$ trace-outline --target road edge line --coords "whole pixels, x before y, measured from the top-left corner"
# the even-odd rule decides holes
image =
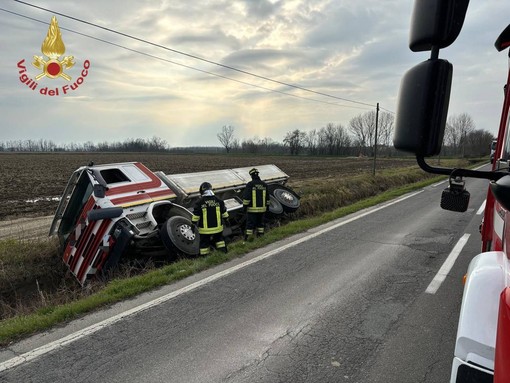
[[[471,234],[465,233],[459,240],[452,250],[439,270],[433,279],[430,283],[424,293],[435,294],[443,282],[450,271],[459,255],[466,244]]]
[[[229,268],[207,277],[175,291],[113,316],[107,319],[77,331],[64,337],[0,363],[0,372],[2,372],[37,358],[45,354],[63,347],[88,335],[90,335],[123,319],[149,309],[176,297],[182,294],[196,289],[200,287],[237,271],[311,239],[383,209],[413,197],[425,191],[422,189],[406,195],[369,210],[350,218],[329,226],[289,243]]]

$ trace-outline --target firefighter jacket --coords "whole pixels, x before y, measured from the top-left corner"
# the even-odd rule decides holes
[[[252,181],[248,182],[244,191],[243,196],[243,206],[246,208],[248,213],[262,213],[266,212],[269,201],[269,195],[267,185],[266,183],[259,179],[253,179]]]
[[[223,219],[227,218],[229,215],[226,209],[224,202],[215,196],[213,195],[201,197],[197,202],[194,207],[192,218],[193,223],[197,224],[198,228],[200,234],[215,234],[223,231]]]

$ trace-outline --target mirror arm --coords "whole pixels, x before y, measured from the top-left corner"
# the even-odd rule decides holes
[[[429,173],[446,175],[450,175],[455,169],[451,168],[445,168],[433,167],[426,163],[424,157],[422,156],[416,156],[416,158],[417,162],[421,169]]]
[[[430,58],[431,60],[438,59],[439,57],[439,50],[440,50],[439,46],[433,46],[431,50],[431,54]]]
[[[504,172],[482,171],[466,169],[448,168],[433,167],[426,163],[423,156],[417,156],[416,158],[417,162],[421,169],[429,173],[447,175],[453,178],[458,176],[492,180],[492,181],[496,181],[510,173]]]

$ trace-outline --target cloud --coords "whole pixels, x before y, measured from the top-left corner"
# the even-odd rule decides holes
[[[26,60],[28,73],[32,78],[39,72],[31,65],[32,55],[39,55],[52,14],[13,2],[3,6],[9,10],[41,21],[43,23],[0,11],[2,59],[0,74],[0,111],[3,139],[52,139],[62,142],[102,141],[112,139],[122,141],[127,138],[160,136],[174,146],[199,145],[218,145],[216,135],[224,124],[236,126],[236,136],[240,139],[257,136],[281,140],[289,130],[319,128],[330,122],[347,124],[350,118],[369,110],[367,106],[340,100],[344,99],[381,106],[394,111],[401,77],[409,68],[428,58],[428,53],[413,53],[407,48],[412,3],[395,0],[354,2],[350,0],[257,1],[201,0],[186,2],[145,0],[66,2],[47,0],[44,4],[53,11],[66,14],[170,48],[166,49],[57,15],[62,32],[67,54],[75,56],[76,66],[67,70],[75,82],[86,59],[91,63],[89,74],[77,90],[66,97],[42,96],[20,82],[17,64],[22,58]],[[440,56],[455,64],[450,113],[470,112],[477,126],[496,132],[501,106],[501,84],[507,72],[506,53],[498,53],[493,47],[494,40],[507,24],[505,3],[495,0],[471,3],[462,32],[455,44],[441,51]],[[37,87],[63,87],[66,80],[43,78]],[[273,82],[224,68],[214,62],[277,80]],[[281,84],[282,82],[310,89],[315,92],[308,92]],[[340,99],[318,95],[324,92]],[[188,55],[197,56],[209,61],[199,60]]]

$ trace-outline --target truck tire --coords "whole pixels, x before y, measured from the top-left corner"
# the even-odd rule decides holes
[[[268,207],[268,212],[274,215],[278,215],[282,214],[284,210],[282,204],[272,195],[269,196],[270,201]]]
[[[199,251],[199,236],[197,228],[193,229],[191,221],[184,217],[180,216],[172,216],[162,226],[160,230],[160,237],[163,243],[173,256],[178,256],[176,255],[193,256],[198,255]]]
[[[281,185],[269,185],[268,189],[270,196],[274,197],[282,206],[284,211],[288,213],[296,211],[300,205],[299,196],[293,191],[291,189]]]

